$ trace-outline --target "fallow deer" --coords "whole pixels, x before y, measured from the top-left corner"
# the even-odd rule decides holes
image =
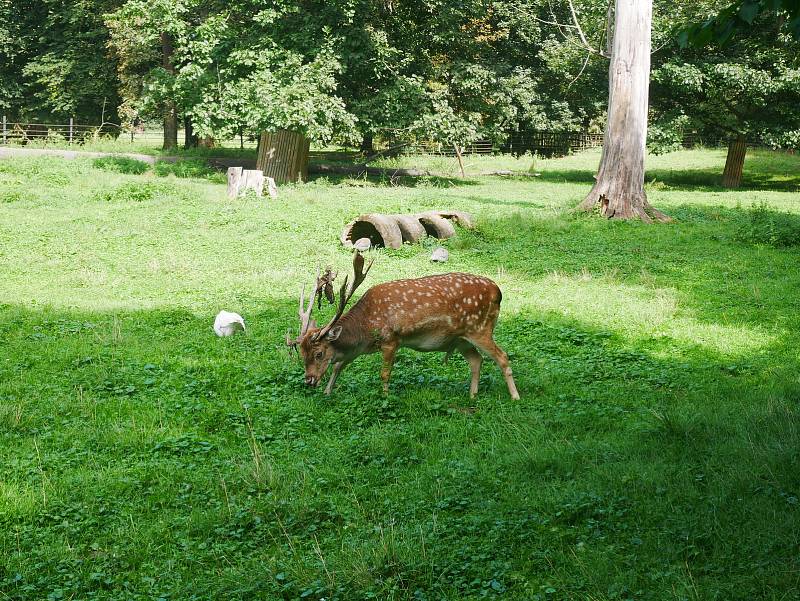
[[[300,326],[299,336],[293,341],[287,332],[286,344],[299,349],[305,365],[305,383],[310,386],[318,386],[330,365],[333,369],[324,393],[330,394],[341,371],[359,355],[381,351],[383,358],[382,377],[384,393],[388,392],[390,374],[399,347],[407,347],[420,351],[460,352],[471,366],[470,398],[477,394],[482,357],[478,350],[482,350],[497,363],[503,374],[512,399],[519,399],[507,354],[493,341],[493,333],[499,312],[502,295],[498,286],[489,278],[463,273],[453,273],[386,282],[371,287],[345,315],[346,305],[371,268],[372,262],[364,269],[364,258],[357,250],[353,260],[354,278],[348,289],[346,277],[341,289],[336,314],[328,324],[319,329],[311,318],[315,297],[319,298],[321,289],[330,289],[331,275],[329,269],[321,279],[318,271],[315,288],[306,307],[304,301],[305,286],[301,291],[299,308]]]

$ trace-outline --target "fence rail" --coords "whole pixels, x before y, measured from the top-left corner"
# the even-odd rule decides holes
[[[79,144],[101,140],[115,140],[119,143],[137,143],[150,147],[160,147],[164,140],[162,128],[128,127],[108,123],[97,125],[75,123],[73,119],[63,124],[28,122],[11,122],[3,115],[0,144],[56,143]],[[603,134],[580,131],[553,131],[541,130],[514,134],[501,144],[486,140],[478,140],[463,148],[463,154],[486,154],[508,153],[518,155],[528,152],[546,156],[560,156],[586,149],[603,146]],[[426,141],[418,141],[402,144],[388,138],[374,148],[382,153],[407,154],[433,154],[452,157],[456,154],[453,146]],[[226,148],[255,148],[257,144],[256,136],[243,133],[233,139],[214,140],[214,146]],[[703,138],[693,133],[683,138],[683,146],[688,148],[701,144],[713,146],[724,146],[728,141],[720,138]],[[178,145],[185,145],[185,131],[178,129]],[[759,146],[761,142],[753,141],[751,146]]]
[[[10,121],[3,116],[0,144],[26,144],[31,142],[80,144],[103,139],[111,139],[124,143],[142,143],[153,146],[162,146],[164,138],[162,128],[126,127],[111,123],[97,124],[80,124],[71,119],[68,124]],[[244,135],[231,139],[214,141],[217,146],[230,147],[255,148],[256,138]],[[178,145],[185,145],[185,130],[178,129]]]

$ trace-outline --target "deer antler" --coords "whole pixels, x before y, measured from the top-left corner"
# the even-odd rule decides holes
[[[374,257],[364,270],[364,257],[357,250],[354,255],[353,264],[354,277],[352,283],[348,289],[347,282],[348,279],[346,275],[340,289],[338,309],[332,320],[315,335],[315,339],[319,339],[325,336],[329,330],[333,327],[343,314],[347,304],[357,288],[365,279],[374,261]]]
[[[317,308],[321,309],[323,295],[330,305],[335,302],[335,298],[333,288],[333,282],[337,276],[337,272],[333,272],[331,267],[327,265],[326,269],[321,278],[318,278],[316,285],[316,292]]]
[[[287,331],[286,342],[288,346],[295,348],[308,331],[311,318],[312,311],[320,280],[320,270],[318,266],[315,281],[315,288],[309,299],[307,307],[304,307],[305,303],[305,283],[300,292],[298,315],[300,319],[300,331],[297,339],[291,340],[290,331]]]

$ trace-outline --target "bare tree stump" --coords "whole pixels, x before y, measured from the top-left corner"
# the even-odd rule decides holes
[[[274,179],[271,177],[265,177],[266,182],[267,184],[268,192],[271,198],[277,198],[278,195],[277,186]]]
[[[249,189],[254,190],[256,196],[260,198],[263,194],[264,178],[263,172],[257,169],[255,170],[244,170],[242,174],[242,181],[239,193],[244,194]]]
[[[243,167],[230,167],[227,171],[227,196],[232,199],[238,196],[240,186],[242,177]]]
[[[260,137],[258,154],[256,165],[265,175],[272,178],[278,183],[286,183],[300,181],[306,181],[308,177],[308,169],[310,141],[301,134],[287,130],[279,130],[275,132],[263,132]]]
[[[262,196],[265,179],[263,173],[259,170],[245,170],[241,167],[230,167],[227,172],[228,178],[227,194],[230,199],[235,198],[245,193],[248,189],[252,189],[258,197]],[[269,195],[273,196],[271,190]]]

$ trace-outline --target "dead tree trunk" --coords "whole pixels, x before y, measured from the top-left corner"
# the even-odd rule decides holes
[[[739,134],[735,139],[730,140],[728,150],[723,176],[722,183],[723,187],[730,188],[738,188],[741,184],[744,162],[747,148],[746,139],[743,135]]]
[[[601,216],[619,219],[640,219],[648,223],[654,220],[669,221],[669,217],[658,211],[649,204],[644,189],[644,164],[646,144],[651,42],[652,0],[616,0],[614,29],[609,76],[608,116],[599,168],[595,185],[577,209],[589,211],[599,204]]]
[[[264,175],[273,178],[276,183],[284,183],[302,181],[306,181],[308,177],[309,150],[310,141],[301,134],[286,130],[279,130],[275,132],[263,132],[260,137],[256,168],[263,171]]]
[[[163,111],[163,150],[171,150],[177,148],[178,117],[177,110],[174,99],[170,98],[164,102]],[[171,35],[167,33],[161,33],[162,57],[162,67],[169,73],[175,75],[175,68],[173,62],[174,48]]]

